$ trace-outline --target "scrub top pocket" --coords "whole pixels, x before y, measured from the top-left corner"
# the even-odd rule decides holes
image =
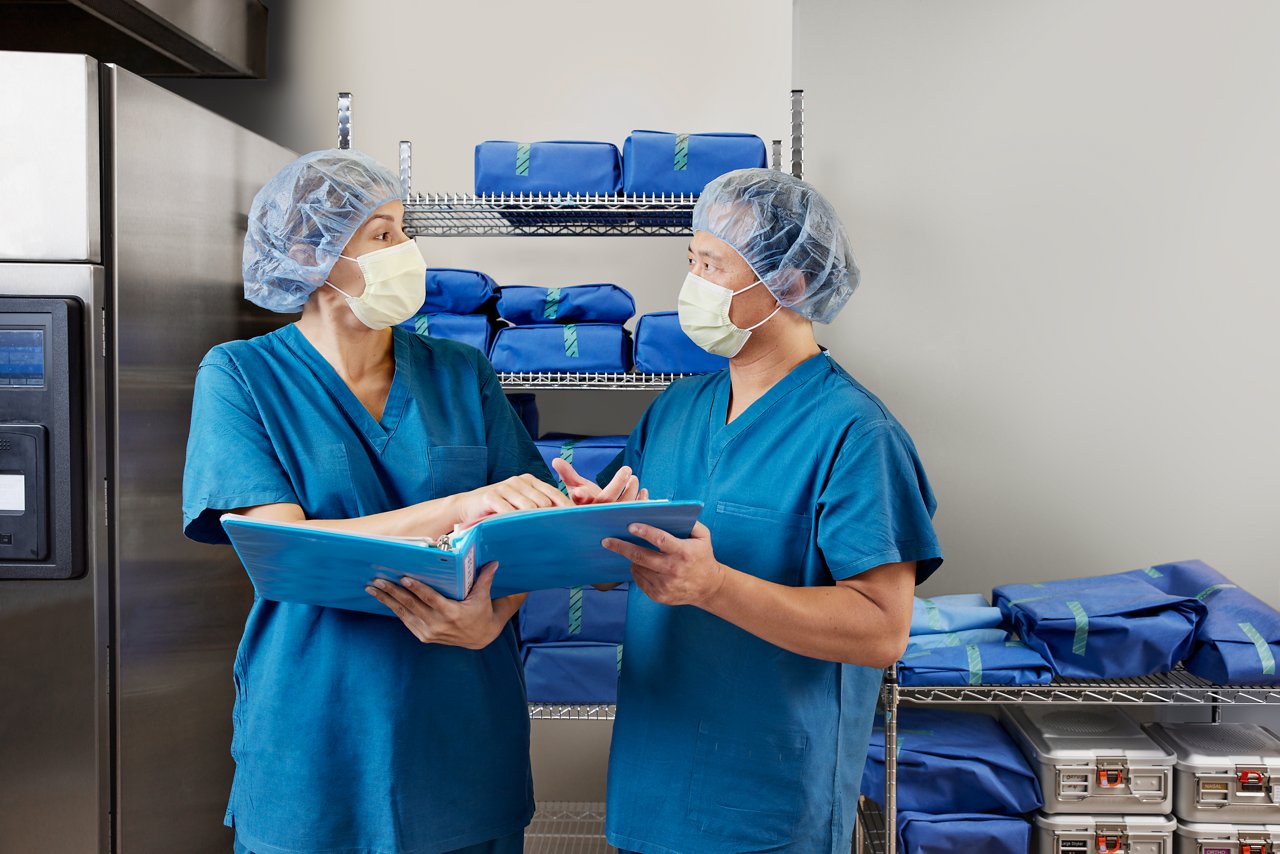
[[[714,514],[710,526],[713,546],[717,560],[733,568],[772,582],[792,586],[800,586],[812,527],[812,517],[718,500],[714,505]]]
[[[434,496],[439,498],[485,486],[487,479],[488,451],[484,446],[460,446],[437,446],[429,448],[428,453]]]
[[[802,821],[804,763],[808,745],[808,737],[801,733],[761,733],[748,737],[742,734],[728,735],[703,722],[699,726],[695,750],[688,817],[699,825],[700,831],[732,845],[734,851],[752,851],[791,839],[797,822]]]
[[[344,491],[334,497],[325,487],[333,483],[350,483],[353,479],[352,466],[346,445],[342,443],[326,443],[315,446],[315,455],[307,462],[308,472],[306,477],[298,479],[299,497],[302,507],[313,507],[326,500],[336,498],[341,505],[341,518],[352,518],[365,515],[369,512],[354,491]],[[312,489],[317,491],[313,494],[309,493]]]

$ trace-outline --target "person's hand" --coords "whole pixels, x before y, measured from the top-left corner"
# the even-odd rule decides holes
[[[702,523],[695,523],[689,538],[683,539],[648,525],[632,524],[628,529],[631,534],[653,545],[657,551],[614,538],[606,538],[601,542],[604,547],[630,560],[633,578],[641,589],[655,602],[668,605],[704,605],[719,591],[729,570],[715,559],[710,532]]]
[[[488,516],[520,510],[570,506],[572,502],[559,490],[530,474],[522,474],[496,483],[456,495],[456,519],[458,526],[467,527]]]
[[[563,459],[552,459],[552,466],[565,485],[570,499],[576,505],[602,504],[641,500],[648,500],[648,491],[640,488],[638,479],[633,475],[630,467],[622,466],[607,485],[602,488],[593,481],[580,475],[569,462]]]
[[[510,616],[523,601],[527,594],[520,594],[494,600],[489,596],[498,563],[492,562],[482,568],[467,597],[461,601],[451,600],[425,584],[404,577],[399,584],[380,578],[365,588],[367,592],[392,611],[421,642],[456,646],[474,650],[484,649],[500,634]]]

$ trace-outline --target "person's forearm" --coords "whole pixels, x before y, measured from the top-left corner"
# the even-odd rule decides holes
[[[454,496],[430,500],[399,509],[361,517],[342,519],[307,518],[298,505],[290,504],[267,505],[241,510],[242,514],[255,518],[299,523],[327,529],[391,536],[438,537],[452,530],[459,518]]]
[[[856,590],[838,586],[797,588],[773,583],[726,566],[724,580],[718,591],[701,605],[703,609],[773,644],[796,654],[819,659],[875,667],[887,667],[901,656],[907,638],[876,603]]]

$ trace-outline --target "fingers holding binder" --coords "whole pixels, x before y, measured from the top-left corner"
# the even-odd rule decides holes
[[[482,649],[491,644],[525,599],[525,594],[492,599],[490,594],[498,563],[492,562],[482,567],[468,596],[463,601],[454,601],[440,594],[428,586],[408,578],[401,579],[400,585],[380,578],[365,590],[393,612],[420,642],[456,646],[474,650]]]
[[[715,595],[723,583],[728,568],[716,561],[709,529],[700,522],[695,524],[689,538],[681,538],[655,527],[635,523],[628,528],[631,534],[650,544],[651,548],[633,544],[619,539],[607,538],[601,542],[604,547],[632,561],[632,574],[638,586],[655,602],[668,605],[701,605]]]

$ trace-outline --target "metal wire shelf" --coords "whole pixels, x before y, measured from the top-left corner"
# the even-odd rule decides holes
[[[1280,705],[1280,686],[1218,686],[1180,668],[1168,673],[1138,678],[1102,681],[1094,680],[1058,679],[1049,684],[1024,686],[986,685],[951,687],[897,686],[898,702],[916,704],[1058,703],[1133,705]]]
[[[607,843],[604,836],[604,804],[594,803],[544,802],[538,804],[535,815],[525,834],[525,854],[610,854],[617,850]]]
[[[509,390],[587,389],[604,390],[662,390],[672,382],[686,375],[675,374],[603,373],[534,372],[524,373],[499,373],[500,385]]]
[[[600,704],[584,705],[529,703],[529,712],[531,720],[590,720],[611,721],[615,719],[617,706]]]
[[[405,231],[412,236],[685,236],[691,235],[692,212],[697,200],[695,196],[527,195],[484,195],[410,192],[405,201]]]
[[[855,833],[853,850],[854,854],[881,854],[887,849],[887,834],[884,815],[878,804],[863,797],[859,799],[857,811],[857,829]]]

